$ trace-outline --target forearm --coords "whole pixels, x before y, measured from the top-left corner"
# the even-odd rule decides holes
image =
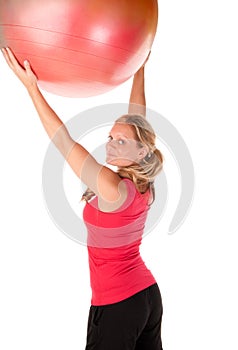
[[[145,87],[144,70],[144,66],[138,70],[134,76],[132,86],[129,103],[129,113],[137,113],[141,114],[145,116],[146,114],[146,106]]]
[[[9,66],[20,80],[27,90],[30,96],[38,114],[43,125],[48,135],[60,151],[64,156],[66,158],[76,143],[70,136],[65,126],[58,116],[54,111],[49,105],[41,93],[38,87],[37,82],[37,77],[31,69],[30,64],[26,59],[23,63],[23,66],[20,65],[10,48],[2,48],[1,50],[7,63]]]
[[[54,111],[49,105],[40,91],[37,85],[35,85],[27,89],[28,92],[31,98],[37,112],[42,123],[42,124],[51,140],[53,138],[56,132],[63,124],[63,123]]]
[[[36,84],[27,89],[30,96],[44,128],[49,137],[54,143],[63,155],[65,158],[72,148],[75,143],[71,138],[64,124],[58,116],[54,111],[49,105],[40,91]]]

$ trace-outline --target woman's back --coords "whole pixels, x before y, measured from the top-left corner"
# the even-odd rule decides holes
[[[151,273],[146,267],[140,255],[139,248],[149,207],[148,202],[150,195],[149,191],[143,194],[136,190],[134,183],[128,179],[122,179],[126,183],[128,195],[127,199],[121,207],[113,212],[106,213],[98,209],[97,196],[90,202],[86,204],[84,211],[84,220],[88,230],[88,247],[91,287],[92,287],[92,305],[104,305],[118,302],[129,297],[134,294],[155,283],[155,280]]]

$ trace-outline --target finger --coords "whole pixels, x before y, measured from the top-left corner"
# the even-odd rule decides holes
[[[148,61],[149,58],[151,54],[151,50],[150,50],[147,57],[146,61]]]
[[[5,59],[10,68],[12,69],[14,68],[10,58],[9,55],[9,54],[6,48],[2,48],[2,52]]]
[[[24,67],[28,76],[32,76],[33,74],[33,72],[31,68],[30,64],[28,60],[26,60],[23,62],[24,66]]]
[[[31,72],[32,72],[29,61],[27,60],[26,60],[22,63],[24,63],[24,66],[26,70],[28,73]]]
[[[10,64],[10,66],[13,70],[17,71],[22,70],[22,66],[21,65],[14,54],[13,53],[9,47],[6,47],[7,56],[9,60]]]
[[[26,60],[23,62],[24,66],[24,67],[28,75],[28,76],[32,76],[34,75],[37,80],[37,77],[31,66],[29,61],[27,60]]]
[[[13,53],[9,47],[6,47],[6,50],[9,57],[13,64],[18,64],[18,61]]]
[[[151,52],[151,50],[150,50],[143,64],[144,67],[145,65],[149,59]]]

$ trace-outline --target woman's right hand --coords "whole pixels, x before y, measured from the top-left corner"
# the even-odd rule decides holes
[[[6,61],[8,65],[15,74],[20,80],[27,89],[28,91],[32,88],[37,87],[37,78],[30,66],[30,64],[26,59],[24,62],[24,68],[21,66],[16,58],[10,48],[6,47],[8,48],[2,48],[1,50]]]
[[[144,68],[150,56],[151,51],[150,51],[147,56],[145,60],[141,66],[134,75],[133,80],[130,96],[128,112],[130,114],[140,114],[146,117],[146,103],[144,77]]]
[[[140,73],[142,71],[144,75],[144,69],[146,64],[149,59],[151,52],[150,50],[145,60],[141,66],[135,74]]]

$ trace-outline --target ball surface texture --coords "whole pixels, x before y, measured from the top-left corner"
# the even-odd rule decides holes
[[[58,95],[70,97],[87,97],[102,94],[125,82],[137,71],[146,58],[151,48],[156,33],[158,18],[158,7],[157,0],[50,0],[0,0],[0,45],[11,47],[21,65],[25,59],[30,61],[31,65],[39,80],[39,85],[42,89]]]

